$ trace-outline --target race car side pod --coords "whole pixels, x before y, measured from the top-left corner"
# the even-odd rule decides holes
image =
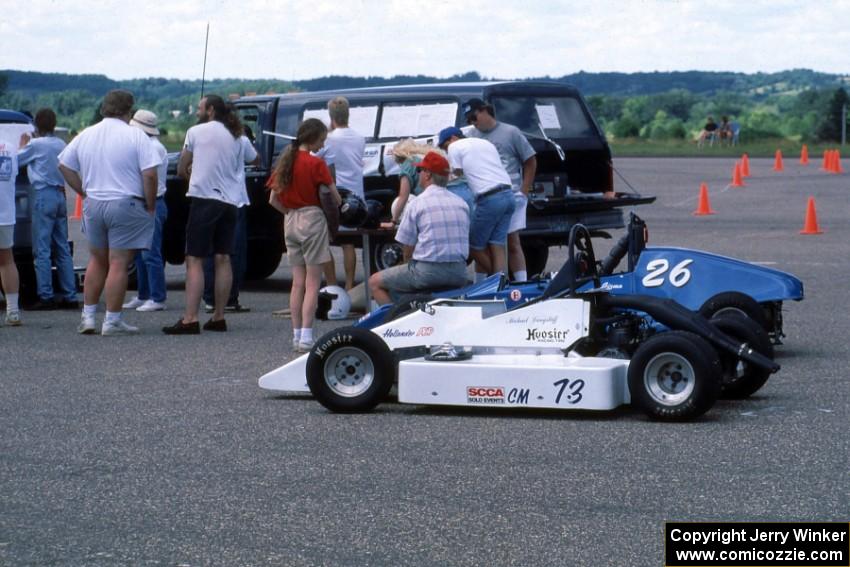
[[[625,308],[645,312],[658,322],[672,329],[690,331],[704,338],[717,347],[734,355],[748,362],[774,373],[781,369],[779,365],[769,358],[754,350],[745,343],[740,343],[719,330],[705,318],[697,313],[691,311],[670,299],[642,295],[620,296],[605,294],[598,297],[600,307],[615,308]]]

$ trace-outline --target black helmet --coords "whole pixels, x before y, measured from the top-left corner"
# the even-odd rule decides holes
[[[355,194],[347,190],[339,190],[342,201],[340,208],[340,225],[350,228],[359,228],[366,221],[368,213],[366,204],[362,198]]]
[[[366,218],[362,225],[363,228],[374,229],[379,227],[381,214],[384,208],[382,204],[378,201],[373,199],[366,199],[366,207],[367,213]]]

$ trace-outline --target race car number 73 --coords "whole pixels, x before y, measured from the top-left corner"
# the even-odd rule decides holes
[[[657,287],[664,284],[666,273],[669,281],[673,286],[679,288],[687,284],[691,277],[691,271],[687,268],[695,260],[691,259],[683,260],[674,266],[667,275],[669,267],[668,259],[661,258],[650,261],[647,265],[647,274],[642,280],[643,287]]]

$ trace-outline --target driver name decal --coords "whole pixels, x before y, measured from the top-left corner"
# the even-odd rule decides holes
[[[416,335],[415,331],[408,329],[404,330],[398,329],[386,329],[381,336],[384,338],[398,338],[411,337]]]

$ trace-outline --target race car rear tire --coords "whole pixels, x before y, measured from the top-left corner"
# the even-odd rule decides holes
[[[628,381],[632,404],[644,411],[650,418],[662,421],[682,421],[696,418],[710,409],[720,395],[722,370],[719,358],[714,348],[698,335],[683,331],[670,331],[655,335],[639,346],[630,362],[628,370]]]
[[[369,411],[386,398],[395,381],[396,365],[393,355],[383,340],[371,331],[353,327],[341,327],[326,334],[317,341],[309,354],[306,367],[307,383],[314,397],[325,407],[333,412],[348,413]]]
[[[760,389],[766,382],[770,376],[771,372],[739,359],[732,354],[724,351],[719,353],[723,372],[721,391],[722,397],[729,399],[742,399],[748,397]],[[749,318],[736,313],[726,313],[711,318],[711,323],[726,334],[741,342],[746,343],[757,352],[772,359],[774,355],[774,351],[769,336],[766,331],[755,322]]]
[[[707,300],[699,309],[699,313],[709,320],[716,315],[731,313],[737,313],[745,315],[757,323],[768,332],[770,329],[763,309],[751,296],[738,292],[724,292],[715,295]]]

